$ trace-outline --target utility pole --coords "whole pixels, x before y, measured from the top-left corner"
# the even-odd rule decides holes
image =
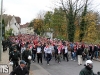
[[[1,20],[0,27],[0,60],[1,62],[2,52],[2,20],[3,8],[3,0],[1,0],[1,13],[0,22]]]

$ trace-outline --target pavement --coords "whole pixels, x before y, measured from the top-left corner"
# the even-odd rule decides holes
[[[45,68],[43,63],[43,67],[41,64],[33,63],[31,65],[30,74],[28,75],[51,75],[51,73],[46,69],[47,67],[46,65]],[[9,73],[12,71],[12,66],[9,65],[9,54],[8,56],[9,51],[4,51],[6,52],[2,52],[2,56],[1,59],[0,64],[7,64],[9,67]],[[6,74],[0,73],[0,75],[10,75],[8,74]],[[96,61],[100,61],[100,59],[93,59]],[[59,69],[61,67],[60,65]],[[53,68],[52,66],[52,68],[51,71]],[[56,67],[56,69],[57,69],[57,68]]]
[[[31,66],[30,74],[28,75],[52,75],[49,73],[39,65],[35,63],[31,65]],[[9,69],[9,73],[12,71],[12,66],[9,65],[9,54],[8,56],[9,51],[5,51],[4,53],[2,50],[2,55],[0,63],[0,65],[4,64],[8,65]],[[8,75],[10,74],[1,73],[0,74],[1,75]],[[35,69],[33,71],[33,66]]]
[[[5,65],[4,64],[7,65],[8,65],[9,69],[9,73],[12,71],[12,66],[9,65],[9,56],[8,51],[3,52],[3,50],[1,54],[1,58],[0,65],[3,65],[1,64]],[[10,74],[1,73],[0,74],[1,75],[8,75]]]

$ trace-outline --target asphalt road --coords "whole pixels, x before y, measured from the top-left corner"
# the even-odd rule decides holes
[[[34,62],[31,63],[31,68],[30,75],[79,75],[80,70],[83,68],[84,68],[84,64],[86,62],[83,62],[83,64],[80,66],[78,66],[77,61],[73,61],[69,59],[69,62],[65,61],[62,60],[60,64],[54,61],[54,57],[50,62],[50,65],[47,65],[45,60],[43,58],[43,64],[39,64],[36,62],[32,63]],[[2,58],[2,62],[0,62],[0,64],[8,64],[9,66],[8,61],[8,56],[9,58],[8,54],[8,50],[7,52],[5,52],[1,55],[3,55]],[[100,62],[96,61],[93,61],[93,67],[94,65],[93,70],[96,74],[99,70],[100,72]],[[0,72],[0,75],[9,75],[7,74],[1,74]],[[10,65],[10,71],[12,67]]]
[[[65,61],[62,60],[60,64],[54,61],[54,60],[53,58],[50,62],[50,65],[47,65],[45,60],[43,58],[43,64],[38,64],[37,62],[33,63],[32,61],[31,66],[31,70],[33,74],[31,75],[79,75],[80,70],[83,68],[84,68],[84,63],[85,63],[83,60],[83,64],[79,66],[77,63],[77,61],[75,61],[69,60],[69,62]],[[98,73],[96,72],[100,71],[100,67],[98,66],[100,66],[100,62],[96,61],[93,61],[93,69],[94,73]]]

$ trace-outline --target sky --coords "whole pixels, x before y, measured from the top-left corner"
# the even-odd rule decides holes
[[[32,20],[37,17],[37,16],[40,12],[49,11],[53,11],[54,7],[55,7],[55,3],[53,3],[57,0],[3,0],[3,9],[5,10],[4,14],[6,14],[18,16],[21,18],[21,24],[25,24],[26,22],[30,22]],[[91,0],[93,1],[92,5],[92,9],[97,11],[100,12],[100,0]]]

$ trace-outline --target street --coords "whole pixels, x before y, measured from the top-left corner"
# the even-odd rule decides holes
[[[54,61],[54,60],[53,58],[50,62],[50,65],[47,65],[45,60],[43,58],[43,64],[38,64],[37,62],[33,63],[32,61],[31,66],[31,70],[33,73],[33,75],[79,75],[80,70],[83,68],[84,68],[84,63],[86,62],[83,62],[83,64],[79,66],[77,63],[77,61],[75,61],[69,60],[69,62],[65,61],[62,60],[60,64]],[[93,61],[93,69],[94,73],[98,73],[96,72],[100,71],[100,66],[99,68],[100,62],[96,61]]]
[[[30,75],[79,75],[80,70],[83,68],[84,68],[84,63],[86,62],[83,62],[83,64],[79,66],[78,67],[77,61],[73,61],[69,59],[69,62],[65,61],[62,60],[60,64],[56,62],[55,63],[54,56],[53,58],[50,62],[50,65],[47,65],[45,60],[43,58],[43,64],[39,63],[39,64],[36,62],[32,63],[34,62],[31,62],[31,66]],[[100,72],[100,66],[99,68],[100,62],[98,61],[94,61],[93,59],[93,70],[96,74],[99,70]],[[7,52],[5,52],[1,55],[3,55],[2,59],[6,59],[1,62],[0,63],[1,64],[8,64],[9,66],[8,61],[8,56],[9,58],[8,54],[8,50]],[[1,75],[9,75],[7,74],[0,74]],[[11,70],[11,65],[10,67],[10,72]]]

